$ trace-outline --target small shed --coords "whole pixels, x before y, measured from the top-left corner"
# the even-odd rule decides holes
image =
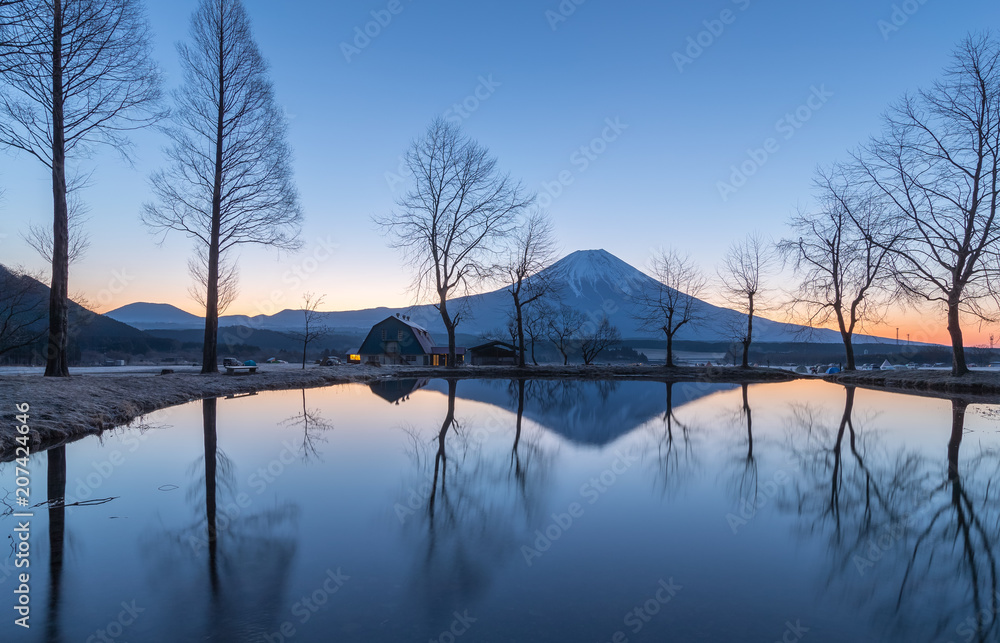
[[[493,341],[468,349],[470,361],[472,365],[515,365],[517,362],[517,351],[515,346],[501,341]]]

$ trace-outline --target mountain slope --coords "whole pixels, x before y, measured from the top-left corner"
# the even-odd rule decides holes
[[[174,306],[167,304],[138,302],[126,305],[105,314],[109,317],[140,329],[156,328],[160,329],[169,328],[204,328],[203,318],[186,312]]]
[[[605,313],[626,339],[662,339],[662,334],[641,329],[636,319],[635,295],[659,287],[653,278],[604,250],[585,250],[571,253],[545,270],[546,276],[554,284],[562,302],[578,310],[592,319],[598,319]],[[391,315],[406,315],[429,330],[443,342],[444,328],[437,310],[431,304],[406,308],[384,308],[324,313],[323,322],[336,331],[345,333],[365,332],[373,325]],[[511,297],[503,287],[491,292],[455,300],[449,307],[456,310],[464,306],[471,312],[458,328],[460,334],[475,335],[506,327]],[[164,304],[132,304],[110,312],[108,316],[141,328],[201,328],[203,323],[201,318]],[[728,329],[744,323],[745,315],[700,300],[696,306],[705,323],[681,330],[676,340],[719,342],[731,340]],[[755,321],[755,341],[772,342],[808,341],[830,343],[841,342],[838,332],[825,329],[812,329],[757,317]],[[238,315],[220,317],[220,326],[245,326],[266,330],[283,331],[299,329],[302,322],[302,311],[285,310],[270,316],[249,317]]]

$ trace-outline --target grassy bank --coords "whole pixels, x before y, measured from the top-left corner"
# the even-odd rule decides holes
[[[786,381],[795,378],[791,373],[767,369],[705,368],[673,368],[638,366],[543,366],[520,369],[509,367],[465,367],[453,370],[440,368],[343,366],[337,367],[312,367],[302,370],[290,365],[282,367],[268,365],[258,374],[249,376],[203,375],[191,372],[157,375],[154,370],[145,373],[76,375],[68,379],[42,377],[38,375],[0,375],[0,399],[10,406],[2,411],[7,420],[0,429],[0,461],[8,461],[14,458],[14,404],[26,402],[31,405],[29,424],[32,430],[32,451],[38,451],[127,424],[153,411],[205,398],[264,391],[319,387],[352,382],[365,383],[385,379],[453,377],[464,379],[474,378],[605,379],[718,382],[724,383]]]
[[[892,371],[866,371],[848,372],[827,376],[823,379],[839,384],[882,389],[899,392],[939,397],[966,397],[980,401],[1000,402],[1000,373],[991,371],[974,371],[961,377],[954,377],[947,371],[917,370],[894,370]]]

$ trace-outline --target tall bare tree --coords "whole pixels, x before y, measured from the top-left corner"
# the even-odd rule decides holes
[[[901,229],[901,239],[891,251],[898,283],[912,299],[942,304],[947,310],[947,325],[953,348],[952,375],[967,374],[961,323],[963,313],[985,318],[982,301],[996,292],[987,259],[1000,241],[1000,228],[996,220],[1000,192],[1000,44],[990,36],[970,36],[959,46],[943,76],[930,89],[907,95],[887,113],[884,134],[870,142],[858,157],[865,177],[888,198]]]
[[[579,341],[580,350],[585,365],[590,365],[602,351],[620,343],[622,338],[619,331],[610,321],[607,316],[603,316],[600,321],[595,324],[591,322],[593,329],[589,332],[584,331]]]
[[[778,243],[779,252],[791,263],[800,282],[792,297],[791,311],[803,311],[806,325],[816,327],[835,321],[845,347],[846,370],[855,370],[856,362],[853,344],[854,333],[860,327],[881,322],[897,291],[894,287],[891,252],[898,243],[892,220],[888,217],[884,200],[852,178],[852,172],[842,166],[820,173],[816,180],[820,204],[815,212],[797,214],[789,224],[798,239],[784,239]]]
[[[686,326],[693,326],[701,321],[701,312],[697,302],[706,289],[706,279],[691,259],[672,249],[658,251],[651,261],[651,273],[657,283],[654,287],[637,292],[634,296],[636,307],[636,318],[642,329],[652,332],[663,332],[666,338],[666,367],[673,367],[673,344],[676,334]]]
[[[431,293],[447,330],[449,343],[448,366],[455,366],[455,329],[466,313],[449,309],[449,301],[465,293],[487,273],[494,264],[499,245],[516,226],[517,218],[533,201],[520,184],[498,169],[497,160],[487,148],[463,134],[458,126],[439,118],[432,122],[423,136],[412,143],[405,157],[405,163],[414,180],[413,185],[397,203],[397,209],[387,216],[374,219],[388,234],[392,246],[403,250],[407,260],[416,271],[414,284],[418,301],[425,291]]]
[[[160,97],[160,75],[150,56],[150,34],[139,0],[44,0],[2,8],[19,12],[16,18],[0,18],[0,23],[8,23],[4,40],[14,45],[0,55],[0,70],[10,90],[0,94],[0,143],[33,155],[51,170],[53,206],[52,260],[46,376],[68,376],[69,259],[71,250],[67,193],[67,160],[87,156],[96,145],[108,145],[126,157],[130,148],[127,131],[148,125],[163,116],[154,108]]]
[[[327,335],[330,329],[322,322],[324,315],[318,308],[323,304],[324,296],[317,296],[312,293],[304,293],[303,298],[303,330],[290,333],[292,337],[302,342],[303,347],[302,360],[302,369],[306,368],[307,352],[309,344]]]
[[[301,215],[297,192],[292,177],[291,150],[286,140],[287,123],[276,100],[265,62],[253,37],[250,20],[241,0],[201,0],[191,20],[190,43],[177,46],[184,77],[182,86],[174,93],[173,125],[167,130],[172,142],[167,151],[169,167],[153,174],[150,183],[158,202],[144,205],[143,221],[155,231],[180,231],[195,239],[204,255],[206,309],[202,373],[215,373],[218,369],[218,326],[220,290],[224,291],[227,253],[239,245],[256,244],[291,250],[299,247],[298,237]]]
[[[522,367],[526,366],[526,308],[550,294],[554,287],[544,271],[551,264],[555,254],[555,244],[550,222],[543,212],[536,210],[526,217],[525,221],[512,233],[504,261],[498,268],[505,280],[507,292],[511,295],[513,306],[512,314],[514,325],[516,346],[518,350],[518,366]]]
[[[726,254],[718,271],[723,296],[733,309],[743,313],[747,320],[736,335],[742,347],[742,368],[749,368],[749,352],[753,337],[753,328],[754,316],[761,306],[760,298],[763,293],[764,286],[762,281],[775,262],[772,245],[759,234],[755,232],[732,244]]]

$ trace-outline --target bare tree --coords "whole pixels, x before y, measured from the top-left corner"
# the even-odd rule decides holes
[[[404,160],[415,183],[397,203],[397,210],[385,217],[376,217],[375,221],[386,231],[392,246],[403,250],[407,260],[416,271],[414,282],[417,300],[426,291],[431,293],[447,331],[449,344],[448,365],[455,366],[455,329],[465,315],[464,311],[449,311],[448,304],[454,297],[468,293],[471,286],[480,280],[491,266],[499,244],[515,227],[518,215],[532,203],[533,197],[526,195],[522,185],[499,171],[496,160],[487,148],[463,134],[459,127],[439,118],[432,122],[423,137],[413,142]]]
[[[548,337],[562,356],[564,360],[564,365],[568,364],[569,355],[579,340],[582,331],[587,321],[583,314],[569,306],[562,305],[557,312],[548,319],[547,330]]]
[[[584,332],[580,338],[579,345],[585,365],[590,365],[602,351],[620,343],[622,338],[617,328],[613,326],[607,316],[603,316],[596,325],[589,321],[593,326],[592,332]]]
[[[302,331],[289,333],[294,338],[303,343],[302,364],[302,370],[306,367],[308,345],[314,341],[320,339],[329,333],[328,327],[321,322],[325,314],[318,310],[324,300],[324,296],[316,296],[312,293],[304,293],[303,298],[303,304],[304,326]]]
[[[793,295],[792,311],[802,310],[808,326],[822,326],[835,320],[845,346],[846,370],[856,370],[853,336],[857,328],[881,322],[896,293],[893,283],[891,252],[897,241],[891,221],[886,215],[885,202],[875,193],[856,183],[845,168],[839,167],[819,174],[816,184],[819,194],[819,207],[814,213],[800,213],[792,219],[790,226],[798,238],[779,241],[778,248],[800,278],[799,286]]]
[[[749,351],[753,337],[753,325],[754,317],[761,304],[760,299],[763,289],[762,279],[772,266],[774,257],[770,243],[756,232],[731,245],[718,272],[721,283],[723,297],[732,308],[744,314],[747,321],[736,336],[742,347],[742,368],[749,368]]]
[[[253,39],[250,20],[241,0],[201,0],[191,20],[190,43],[177,45],[185,80],[174,94],[175,111],[168,131],[172,144],[167,151],[170,167],[153,174],[150,183],[158,202],[144,205],[143,221],[155,231],[180,231],[195,239],[205,256],[206,309],[202,373],[217,373],[220,296],[227,282],[224,267],[228,252],[239,245],[256,244],[291,250],[299,247],[298,237],[301,214],[297,193],[292,177],[291,150],[286,140],[287,122],[276,102],[266,63]]]
[[[526,338],[530,346],[530,354],[533,365],[538,365],[536,354],[536,346],[539,341],[545,339],[548,319],[553,315],[552,308],[546,300],[542,299],[534,302],[525,307],[523,322],[523,326]]]
[[[981,302],[996,292],[987,263],[989,254],[996,251],[1000,230],[996,220],[1000,183],[1000,45],[989,36],[970,36],[957,49],[952,63],[931,89],[905,96],[886,116],[885,132],[857,156],[864,175],[889,200],[901,229],[901,239],[891,250],[897,281],[907,295],[915,300],[940,303],[946,308],[953,353],[952,375],[967,374],[961,323],[963,313],[986,318]]]
[[[549,295],[554,287],[544,271],[552,262],[555,254],[555,244],[550,222],[543,212],[536,210],[529,215],[521,226],[511,234],[510,245],[503,264],[497,267],[503,275],[513,302],[513,317],[515,341],[518,354],[518,366],[522,367],[526,365],[526,349],[525,308]]]
[[[701,320],[698,302],[706,287],[706,279],[690,258],[671,249],[661,251],[652,258],[651,272],[657,283],[650,289],[637,292],[634,296],[637,311],[636,317],[642,329],[652,332],[663,332],[666,337],[666,367],[673,367],[673,342],[676,335],[683,327],[696,325]]]
[[[8,27],[5,39],[16,45],[3,54],[0,69],[11,91],[0,94],[0,142],[34,156],[52,171],[53,207],[52,259],[46,376],[68,376],[68,293],[70,245],[67,191],[67,159],[86,156],[96,144],[107,144],[127,157],[129,146],[127,132],[158,120],[163,114],[152,109],[160,98],[160,75],[151,58],[149,28],[139,0],[49,0],[14,6],[18,16]]]
[[[42,338],[46,332],[43,322],[47,313],[43,286],[36,277],[19,268],[8,268],[0,265],[0,355],[32,344]]]

